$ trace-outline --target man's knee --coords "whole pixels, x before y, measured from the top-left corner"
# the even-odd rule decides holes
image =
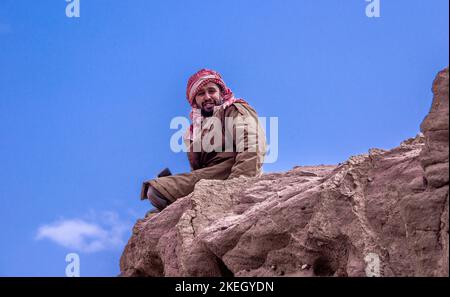
[[[152,186],[149,186],[148,189],[147,193],[147,197],[153,206],[154,206],[160,211],[162,210],[170,204],[171,202],[167,199],[158,191]]]

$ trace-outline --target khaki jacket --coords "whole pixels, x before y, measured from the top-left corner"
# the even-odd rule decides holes
[[[255,110],[249,105],[245,103],[234,103],[225,109],[221,108],[216,109],[212,117],[204,120],[201,139],[197,138],[190,142],[189,147],[188,158],[190,165],[192,171],[203,168],[214,166],[232,158],[235,160],[230,173],[229,179],[241,176],[259,176],[262,172],[262,166],[266,152],[266,139],[265,134],[258,120],[258,116]],[[213,130],[220,120],[221,131],[221,135],[207,137],[209,132]],[[205,145],[199,145],[209,141],[210,145],[205,152]],[[221,141],[215,140],[221,136]],[[227,142],[233,145],[226,146]]]

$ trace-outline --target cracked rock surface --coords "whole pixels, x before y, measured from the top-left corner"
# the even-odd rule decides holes
[[[422,133],[404,141],[397,147],[390,150],[370,149],[367,154],[352,156],[344,163],[337,165],[297,166],[285,173],[269,173],[257,178],[243,178],[227,180],[200,180],[193,193],[178,200],[160,213],[148,215],[135,224],[132,235],[121,257],[120,266],[122,276],[448,276],[448,205],[449,193],[448,152],[448,103],[448,67],[438,74],[433,84],[433,100],[430,112],[420,126]]]

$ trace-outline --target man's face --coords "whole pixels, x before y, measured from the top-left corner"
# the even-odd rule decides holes
[[[198,107],[201,108],[202,114],[205,116],[212,116],[214,109],[214,107],[222,104],[222,101],[220,89],[218,85],[212,82],[199,89],[195,98],[195,101]]]

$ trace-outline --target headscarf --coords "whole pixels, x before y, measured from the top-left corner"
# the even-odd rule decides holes
[[[206,69],[201,69],[189,78],[186,91],[186,97],[192,108],[190,116],[192,123],[184,136],[184,142],[189,149],[190,140],[193,140],[196,136],[195,134],[201,131],[201,119],[202,121],[201,109],[195,104],[195,98],[199,90],[209,83],[212,82],[216,84],[220,87],[223,101],[222,105],[214,107],[217,108],[226,108],[235,102],[246,103],[242,98],[235,98],[233,92],[227,87],[220,74],[214,70]]]

